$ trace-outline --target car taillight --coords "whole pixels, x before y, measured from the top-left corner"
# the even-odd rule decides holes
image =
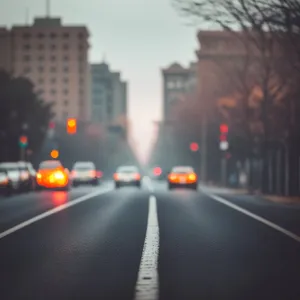
[[[96,171],[96,175],[99,179],[100,178],[103,176],[103,173],[100,171]]]
[[[91,178],[92,177],[96,177],[96,172],[93,170],[89,172]]]
[[[196,174],[192,174],[194,173],[188,175],[188,179],[192,181],[195,181],[197,177]]]
[[[53,174],[55,179],[62,180],[60,179],[65,179],[66,175],[61,171],[57,171]]]
[[[119,176],[116,172],[113,176],[115,180],[118,180],[119,178]]]
[[[169,176],[169,180],[173,181],[177,179],[177,176],[173,174],[170,174]]]
[[[71,173],[71,176],[74,177],[77,175],[77,172],[73,170]]]
[[[140,173],[139,175],[138,173],[134,175],[134,177],[136,180],[140,180],[141,178]]]

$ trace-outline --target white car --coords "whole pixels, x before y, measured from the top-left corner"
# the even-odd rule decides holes
[[[92,162],[86,161],[88,162],[76,162],[73,167],[71,173],[72,182],[75,187],[80,185],[83,184],[87,184],[98,185],[101,176],[101,172],[97,170],[95,164]]]
[[[117,169],[115,174],[114,175],[115,188],[119,188],[123,186],[135,186],[139,188],[141,187],[141,176],[138,168],[134,166],[122,166]]]

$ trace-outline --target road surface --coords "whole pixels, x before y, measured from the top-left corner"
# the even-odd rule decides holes
[[[0,299],[129,299],[181,299],[278,299],[283,300],[300,299],[300,206],[276,204],[249,196],[224,194],[208,190],[193,191],[183,190],[167,191],[165,183],[152,181],[146,177],[142,189],[130,188],[114,190],[112,182],[105,182],[99,187],[79,187],[67,192],[46,191],[14,196],[0,199],[0,277],[2,281],[0,288]]]

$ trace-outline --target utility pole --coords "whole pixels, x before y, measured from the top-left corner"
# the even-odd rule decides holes
[[[207,172],[207,121],[206,116],[204,113],[202,117],[201,128],[201,149],[200,153],[201,157],[201,180],[202,182],[206,182]]]

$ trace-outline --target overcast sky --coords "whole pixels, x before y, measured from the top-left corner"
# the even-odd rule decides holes
[[[198,47],[196,39],[196,29],[186,25],[186,21],[180,18],[171,5],[171,0],[86,0],[82,1],[66,0],[51,0],[51,14],[55,17],[62,17],[64,24],[83,24],[87,26],[91,35],[90,62],[100,62],[105,54],[106,59],[112,69],[121,71],[123,79],[129,81],[129,116],[133,125],[134,137],[140,151],[144,155],[150,139],[147,138],[152,131],[151,121],[161,118],[162,84],[160,69],[175,61],[187,65],[191,60],[195,60],[195,51]],[[31,23],[35,16],[45,16],[46,8],[46,1],[36,0],[0,0],[0,25],[10,26],[14,24],[24,24],[26,20],[26,8],[29,8],[29,19]]]

